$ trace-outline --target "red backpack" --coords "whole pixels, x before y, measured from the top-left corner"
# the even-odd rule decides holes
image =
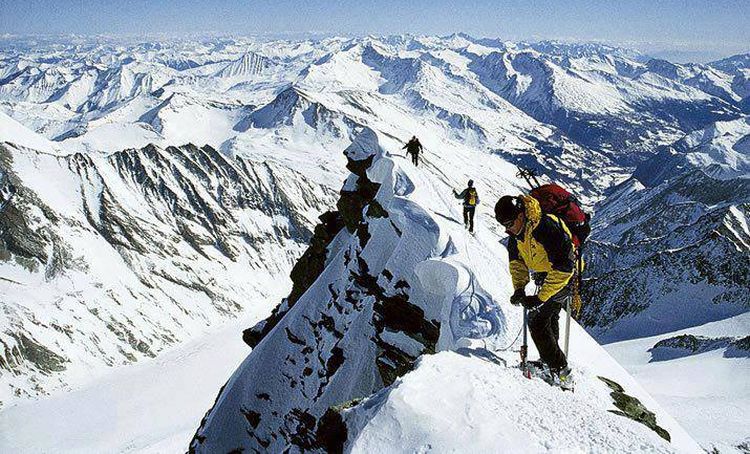
[[[590,223],[590,216],[581,209],[576,198],[560,186],[555,184],[544,184],[530,191],[530,195],[539,202],[543,213],[552,214],[564,221],[573,236],[573,242],[578,250],[588,236],[591,230]]]

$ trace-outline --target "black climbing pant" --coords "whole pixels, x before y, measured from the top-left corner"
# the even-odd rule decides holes
[[[418,157],[419,153],[417,152],[412,152],[411,155],[412,159],[412,163],[416,166],[418,165]]]
[[[528,325],[530,333],[540,355],[540,359],[552,369],[560,370],[567,367],[567,360],[563,352],[558,345],[559,335],[559,315],[561,310],[567,299],[571,294],[571,283],[545,302],[536,309],[529,312],[528,319]]]
[[[463,215],[464,225],[468,228],[469,232],[473,232],[474,225],[474,221],[475,207],[473,206],[464,206]]]

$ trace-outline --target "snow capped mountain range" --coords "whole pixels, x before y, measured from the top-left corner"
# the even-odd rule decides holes
[[[273,41],[237,37],[154,41],[106,39],[0,39],[0,182],[16,190],[0,212],[2,309],[0,316],[0,401],[4,405],[78,385],[119,365],[146,360],[240,313],[260,322],[243,333],[253,352],[232,377],[193,440],[192,449],[283,446],[318,448],[329,442],[358,451],[389,444],[379,433],[419,434],[425,442],[405,448],[417,450],[439,440],[438,433],[418,424],[397,430],[390,421],[404,421],[416,407],[404,407],[401,393],[447,366],[479,375],[502,374],[492,386],[521,386],[512,371],[475,359],[495,347],[511,343],[520,322],[503,303],[509,292],[502,238],[490,207],[499,196],[524,190],[514,165],[543,170],[544,178],[567,186],[594,212],[595,232],[588,253],[587,305],[580,321],[597,340],[607,342],[649,338],[649,344],[613,345],[618,360],[636,351],[644,355],[659,342],[683,334],[724,340],[700,344],[732,348],[732,362],[748,367],[741,340],[748,333],[748,181],[749,100],[747,55],[704,65],[674,63],[599,44],[514,43],[459,34],[446,37],[405,36]],[[615,391],[638,397],[677,443],[669,447],[656,432],[634,422],[626,429],[635,441],[656,450],[695,449],[687,434],[577,326],[573,348],[582,350],[582,381],[593,393],[575,403],[592,420],[609,416],[597,430],[603,444],[583,445],[570,434],[560,436],[570,449],[635,449],[609,433],[611,399],[586,413],[582,407]],[[460,188],[474,178],[484,204],[478,213],[479,237],[466,240],[450,188]],[[425,147],[418,173],[404,164],[401,146],[414,133]],[[505,434],[510,446],[541,450],[543,433],[521,445],[512,429]],[[324,428],[331,424],[350,433],[346,439],[327,440]],[[734,449],[744,440],[734,432],[720,440],[722,449]],[[733,328],[692,332],[693,327],[724,320]],[[482,394],[482,385],[474,380],[461,396]],[[468,301],[450,285],[473,285]],[[699,441],[707,448],[717,439],[700,432]],[[392,319],[394,306],[410,317]],[[496,409],[521,404],[496,400]],[[499,362],[513,363],[515,357],[499,354]],[[597,374],[613,379],[617,386],[596,379]],[[685,344],[669,340],[658,349]],[[438,411],[423,400],[423,412]],[[289,296],[261,322],[284,295]]]

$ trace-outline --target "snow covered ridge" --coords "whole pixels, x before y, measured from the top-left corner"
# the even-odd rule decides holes
[[[170,345],[192,338],[213,324],[242,312],[261,314],[287,287],[286,281],[273,278],[287,272],[309,238],[318,213],[334,205],[334,192],[277,162],[230,158],[208,146],[148,147],[106,155],[78,153],[60,156],[5,142],[0,144],[0,174],[15,190],[12,200],[0,212],[0,275],[3,287],[0,341],[0,403],[5,404],[19,398],[42,395],[104,371],[109,366],[125,364],[156,355]],[[35,133],[10,134],[11,138],[25,141]],[[30,144],[42,143],[38,136]]]
[[[246,332],[246,337],[255,347],[219,393],[215,403],[203,419],[190,445],[190,452],[280,451],[337,452],[417,452],[427,449],[472,451],[536,451],[548,449],[602,451],[701,452],[696,443],[577,325],[572,338],[581,384],[575,393],[565,393],[538,380],[525,379],[515,366],[518,354],[496,348],[513,343],[521,313],[506,306],[497,297],[507,298],[507,291],[485,278],[493,273],[476,268],[470,257],[502,263],[494,235],[466,238],[466,232],[454,226],[449,217],[438,216],[440,203],[423,194],[431,178],[401,167],[381,149],[374,131],[365,129],[345,152],[351,174],[344,184],[336,211],[325,214],[301,263],[316,271],[305,281],[292,275],[295,287],[271,317]],[[486,290],[481,282],[489,282],[493,290]]]

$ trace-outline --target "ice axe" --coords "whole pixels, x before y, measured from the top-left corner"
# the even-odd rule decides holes
[[[531,375],[530,371],[527,365],[527,355],[528,351],[527,338],[527,323],[528,311],[524,306],[523,313],[523,343],[520,348],[521,364],[521,368],[525,377],[530,379]]]

